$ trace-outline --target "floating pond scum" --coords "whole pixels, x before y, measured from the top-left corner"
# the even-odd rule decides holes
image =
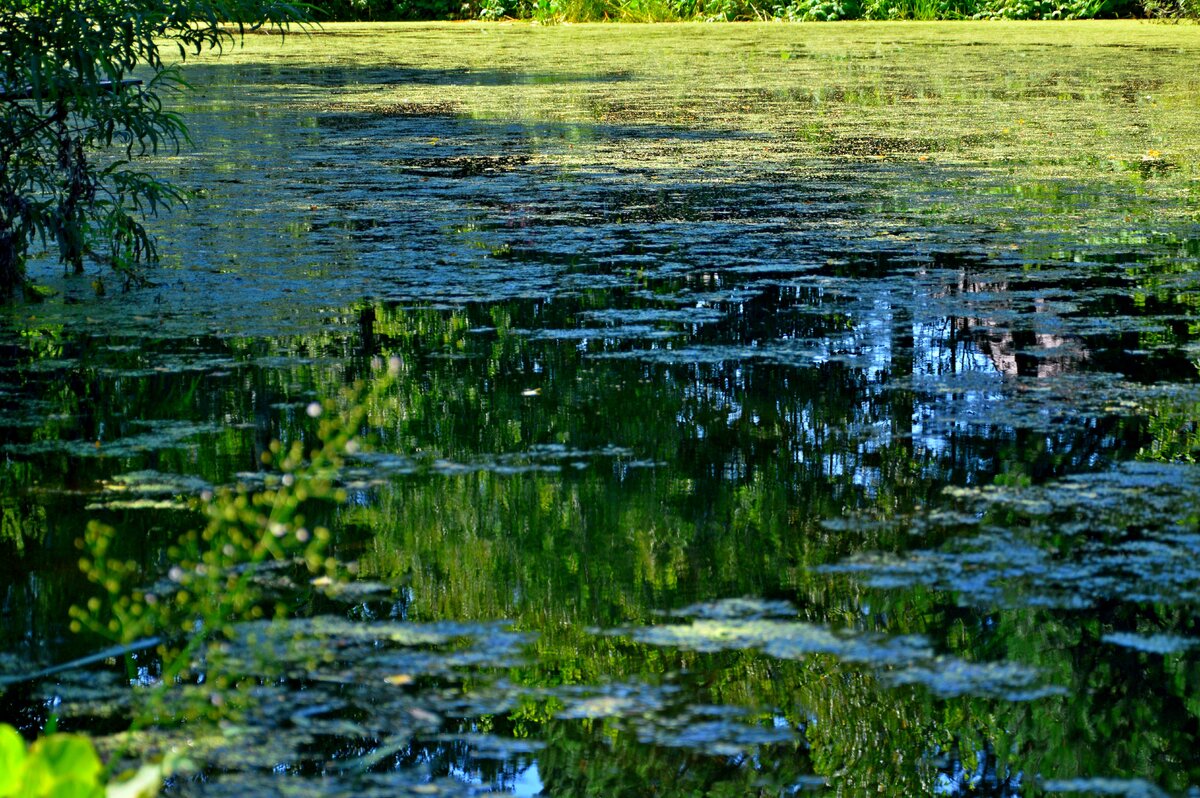
[[[459,796],[1200,795],[1200,82],[1200,27],[1127,22],[778,25],[332,25],[302,36],[247,36],[245,46],[186,68],[195,91],[173,98],[196,144],[147,166],[196,190],[188,208],[153,221],[166,260],[146,288],[99,297],[48,261],[30,266],[54,297],[0,311],[0,719],[32,737],[48,724],[92,735],[103,755],[131,765],[175,756],[166,795]],[[106,650],[112,642],[70,632],[68,609],[92,598],[75,543],[93,520],[114,528],[108,556],[128,567],[139,596],[178,595],[188,576],[177,543],[224,487],[276,491],[272,443],[316,445],[332,398],[391,358],[390,383],[371,395],[326,501],[305,510],[330,536],[316,575],[291,560],[229,571],[268,607],[289,604],[289,617],[227,620],[175,670],[150,645],[29,680],[21,677]]]

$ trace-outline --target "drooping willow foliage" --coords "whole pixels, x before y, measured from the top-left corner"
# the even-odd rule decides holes
[[[137,156],[177,146],[187,135],[183,119],[163,106],[163,94],[185,87],[175,64],[189,56],[226,47],[241,33],[268,25],[286,25],[303,19],[299,8],[271,0],[11,0],[0,5],[0,298],[9,297],[24,281],[25,261],[32,247],[51,244],[67,267],[82,273],[86,259],[110,265],[128,279],[136,279],[138,267],[156,260],[155,245],[140,220],[183,199],[179,189],[135,168]]]

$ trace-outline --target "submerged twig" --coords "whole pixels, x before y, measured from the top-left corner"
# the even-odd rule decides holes
[[[14,676],[0,676],[0,687],[7,687],[13,685],[36,680],[67,671],[93,664],[104,660],[129,654],[141,650],[157,646],[164,641],[159,637],[152,637],[135,641],[131,643],[111,647],[94,654],[68,662],[48,667],[32,673]]]

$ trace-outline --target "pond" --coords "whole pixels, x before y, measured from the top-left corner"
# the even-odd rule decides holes
[[[247,37],[244,47],[186,68],[195,91],[175,98],[195,144],[149,161],[154,170],[196,190],[188,206],[154,222],[166,260],[144,288],[97,292],[48,261],[33,270],[56,296],[0,314],[0,675],[0,718],[33,735],[49,721],[94,735],[105,754],[147,759],[184,749],[190,764],[168,782],[167,795],[901,795],[1200,795],[1200,94],[1200,27],[1113,22],[658,26],[483,24],[330,26],[307,35]],[[179,579],[177,542],[223,485],[264,486],[272,441],[315,441],[324,401],[390,362],[392,373],[358,427],[371,448],[350,452],[333,480],[345,501],[321,509],[342,581],[335,591],[286,562],[254,574],[293,607],[292,620],[232,622],[160,689],[164,665],[151,643],[36,679],[21,677],[113,645],[70,630],[69,608],[92,597],[76,544],[92,520],[115,529],[111,552],[147,587]]]

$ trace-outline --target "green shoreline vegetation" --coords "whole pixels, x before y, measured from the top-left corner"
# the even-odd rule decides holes
[[[318,21],[424,21],[466,19],[492,20],[521,19],[547,24],[585,22],[773,21],[902,20],[1067,20],[1111,18],[1200,19],[1200,0],[319,0],[311,6]]]

